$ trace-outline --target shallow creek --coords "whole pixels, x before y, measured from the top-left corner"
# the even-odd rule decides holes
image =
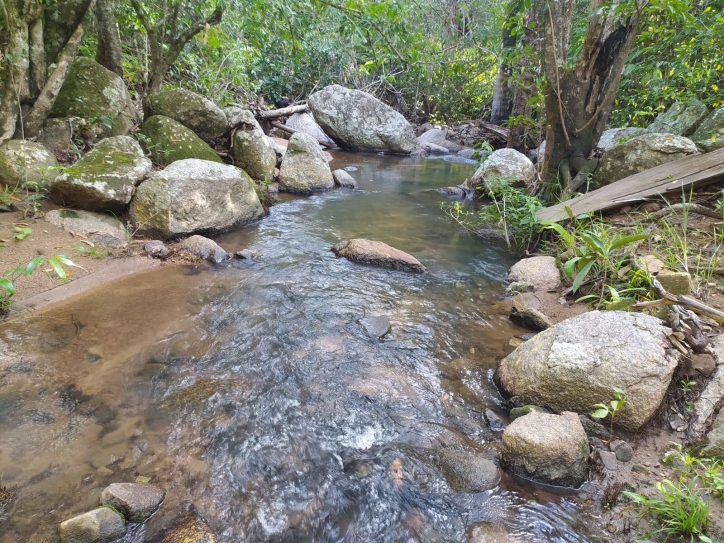
[[[496,489],[482,493],[453,492],[435,460],[435,452],[447,447],[495,458],[500,437],[487,429],[481,414],[486,407],[505,415],[491,376],[497,359],[510,352],[509,338],[524,331],[509,325],[501,303],[504,273],[513,261],[502,246],[465,236],[440,211],[441,196],[431,189],[460,183],[474,172],[473,166],[434,160],[339,154],[332,167],[354,165],[360,191],[339,190],[307,198],[285,198],[262,222],[216,238],[226,250],[250,249],[257,254],[256,262],[234,261],[218,266],[168,267],[118,282],[68,302],[0,326],[0,485],[17,486],[17,497],[0,515],[0,543],[55,541],[58,522],[96,506],[100,492],[108,483],[145,477],[167,489],[166,503],[146,525],[131,529],[125,543],[139,543],[154,535],[192,503],[225,542],[322,542],[603,541],[595,514],[587,511],[585,493],[557,492],[504,478]],[[416,256],[430,270],[423,276],[356,265],[332,255],[331,245],[354,236],[378,239]],[[386,314],[393,331],[381,340],[369,339],[359,319]]]

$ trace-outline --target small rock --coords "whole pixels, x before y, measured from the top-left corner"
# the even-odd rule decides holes
[[[644,465],[638,464],[634,464],[631,469],[633,473],[634,472],[644,474],[648,474],[648,470]]]
[[[508,277],[511,282],[519,282],[534,286],[535,290],[547,291],[557,289],[561,284],[560,272],[556,264],[556,259],[551,256],[537,256],[524,259],[513,265],[510,269]]]
[[[488,408],[484,412],[484,417],[488,426],[492,431],[497,432],[503,431],[507,425],[495,412]]]
[[[353,172],[358,170],[358,168],[354,166],[345,166],[343,169],[348,172]]]
[[[639,211],[643,213],[654,213],[660,210],[661,208],[660,204],[656,202],[649,202],[644,204],[640,207]]]
[[[115,246],[123,245],[129,241],[130,237],[123,224],[115,217],[106,214],[78,210],[63,209],[48,211],[44,217],[46,221],[69,232],[83,234],[89,237],[93,242],[104,245]]]
[[[120,511],[129,522],[143,522],[151,516],[159,507],[165,496],[165,491],[156,486],[133,483],[114,483],[105,488],[101,495],[101,504],[111,506]]]
[[[467,196],[465,192],[462,188],[455,186],[445,187],[435,189],[435,192],[442,194],[451,198],[459,199],[463,199]]]
[[[656,275],[660,272],[665,268],[665,264],[659,259],[652,255],[647,255],[642,258],[643,267],[652,275]]]
[[[358,188],[357,181],[343,169],[339,169],[332,172],[333,179],[336,185],[342,188],[347,188],[354,189]]]
[[[475,454],[443,449],[438,456],[442,471],[449,485],[454,491],[463,492],[484,492],[496,487],[500,480],[498,467],[493,461]]]
[[[375,316],[361,319],[360,322],[363,325],[370,337],[381,339],[391,331],[391,324],[388,318],[384,316]]]
[[[360,263],[398,270],[419,273],[425,272],[426,268],[415,258],[407,253],[394,248],[382,242],[363,239],[352,239],[352,240],[340,242],[331,249],[339,257],[343,257],[355,262]]]
[[[697,372],[705,377],[709,377],[713,374],[717,367],[717,365],[712,355],[704,353],[702,354],[692,354],[690,357],[691,361],[690,368],[691,372]]]
[[[238,251],[234,254],[235,258],[240,259],[242,259],[252,261],[255,259],[256,254],[250,250],[248,249],[243,249],[245,250]]]
[[[520,308],[513,306],[510,313],[509,317],[511,321],[525,328],[538,331],[542,331],[552,327],[553,324],[548,317],[538,310],[530,308]]]
[[[658,280],[667,292],[674,295],[687,295],[691,293],[692,289],[692,283],[690,275],[686,272],[682,271],[662,270],[657,276]]]
[[[602,464],[607,471],[617,471],[618,469],[616,456],[613,452],[602,450],[597,451]]]
[[[160,539],[159,543],[220,543],[220,539],[215,534],[205,520],[194,511],[191,511],[179,517],[174,522],[163,534]]]
[[[144,246],[144,251],[150,256],[156,258],[163,259],[167,258],[170,254],[169,250],[162,241],[158,240],[153,240],[148,242]]]
[[[61,543],[109,543],[123,537],[126,533],[126,524],[122,516],[108,507],[102,507],[74,517],[61,523],[59,530]]]
[[[622,440],[615,440],[610,443],[609,447],[610,451],[615,454],[617,460],[624,463],[628,463],[632,460],[634,453],[633,448],[626,442]]]
[[[542,413],[550,413],[550,411],[545,408],[539,406],[533,405],[524,405],[526,406],[515,407],[511,409],[509,414],[511,421],[526,415],[532,411],[536,411]]]
[[[580,420],[583,427],[585,431],[589,438],[596,438],[604,440],[610,439],[610,434],[609,430],[605,428],[602,424],[596,422],[584,415],[579,415]]]
[[[179,245],[179,249],[185,250],[205,260],[211,261],[215,263],[219,263],[229,258],[229,254],[218,245],[214,241],[199,235],[194,235],[182,241]]]

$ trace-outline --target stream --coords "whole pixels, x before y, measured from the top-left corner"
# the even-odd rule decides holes
[[[0,508],[0,543],[57,541],[57,523],[96,506],[101,490],[112,482],[148,480],[168,490],[163,507],[144,525],[132,527],[124,543],[140,543],[153,537],[191,504],[202,514],[224,542],[592,542],[605,540],[588,493],[544,488],[503,476],[495,490],[473,493],[454,491],[435,459],[439,450],[452,449],[495,459],[501,436],[488,428],[481,413],[488,407],[505,418],[504,404],[491,379],[496,361],[511,351],[510,338],[525,332],[509,323],[503,298],[505,271],[515,261],[502,244],[468,237],[439,210],[443,197],[432,189],[460,183],[474,172],[474,166],[445,161],[337,153],[331,168],[353,165],[360,190],[339,190],[304,198],[284,197],[261,222],[214,238],[227,251],[250,249],[256,261],[233,260],[220,265],[170,266],[131,277],[0,326],[0,486],[15,489],[15,500]],[[373,238],[415,255],[429,270],[417,275],[362,266],[335,257],[330,248],[342,239]],[[359,319],[379,315],[388,316],[393,330],[381,340],[369,338]]]

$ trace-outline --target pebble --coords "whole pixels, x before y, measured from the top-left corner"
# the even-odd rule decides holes
[[[617,462],[615,454],[609,451],[602,450],[598,450],[598,454],[605,469],[609,471],[617,471],[618,469]]]
[[[610,443],[609,449],[615,454],[617,460],[625,463],[629,462],[633,457],[634,453],[632,448],[629,444],[622,440],[616,440]]]

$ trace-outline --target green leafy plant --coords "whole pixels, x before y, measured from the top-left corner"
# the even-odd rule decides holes
[[[84,256],[100,259],[108,256],[109,252],[108,248],[101,246],[102,247],[97,246],[92,242],[88,240],[82,240],[80,241],[86,245],[71,246],[70,248],[79,252]]]
[[[23,240],[32,233],[32,228],[24,226],[14,226],[14,238],[19,241]]]
[[[596,409],[591,413],[591,417],[598,419],[603,419],[610,416],[610,436],[607,445],[613,438],[613,426],[616,415],[618,414],[625,404],[626,400],[626,396],[624,390],[617,388],[613,388],[614,398],[609,404],[601,403],[593,405]]]
[[[541,200],[529,194],[525,190],[512,187],[509,183],[501,180],[488,181],[487,196],[492,202],[478,210],[478,221],[480,226],[501,230],[509,248],[525,246],[529,244],[532,238],[539,230],[539,223],[536,217],[536,212],[543,207]]]
[[[679,384],[681,390],[684,395],[688,394],[693,387],[697,385],[696,381],[686,380],[687,379],[682,379]]]

